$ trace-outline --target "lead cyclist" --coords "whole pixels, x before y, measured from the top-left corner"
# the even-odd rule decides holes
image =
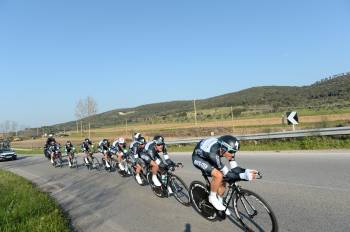
[[[201,170],[203,174],[212,178],[211,185],[210,183],[211,190],[208,201],[218,210],[223,212],[226,208],[223,204],[223,197],[226,187],[224,180],[223,182],[224,177],[233,180],[243,180],[250,181],[256,179],[258,172],[255,170],[240,168],[235,160],[235,155],[240,147],[240,143],[238,139],[230,135],[226,135],[218,138],[210,138],[200,141],[195,148],[192,157],[193,165],[197,168]],[[224,157],[228,159],[230,164],[230,169],[222,163],[221,158]],[[230,216],[231,212],[227,209],[225,213]]]

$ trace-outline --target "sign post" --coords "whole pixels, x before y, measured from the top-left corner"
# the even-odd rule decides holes
[[[293,112],[288,112],[286,113],[288,125],[292,125],[293,127],[293,131],[295,131],[295,125],[298,125],[299,124],[298,115],[296,111],[291,111]]]

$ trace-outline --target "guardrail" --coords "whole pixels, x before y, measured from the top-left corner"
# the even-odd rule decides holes
[[[350,127],[337,127],[333,128],[325,128],[313,129],[293,131],[279,132],[265,133],[246,135],[236,135],[237,138],[243,141],[246,140],[255,140],[270,139],[293,138],[304,137],[315,136],[319,136],[342,135],[350,135]],[[172,141],[167,141],[167,144],[175,145],[176,144],[188,144],[197,143],[201,140],[206,138],[208,137],[202,138],[192,138],[180,139]]]

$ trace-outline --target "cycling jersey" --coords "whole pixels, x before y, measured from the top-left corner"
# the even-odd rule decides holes
[[[68,153],[74,152],[75,148],[74,148],[73,144],[68,145],[67,143],[65,146],[65,150],[67,154]]]
[[[162,151],[164,159],[165,162],[163,162],[162,158],[161,158],[159,153],[156,149],[156,144],[154,141],[150,141],[152,142],[147,143],[145,147],[144,152],[142,152],[141,157],[148,165],[151,161],[151,160],[155,161],[158,165],[162,164],[163,165],[175,165],[175,163],[170,159],[168,153],[167,155],[167,150],[165,144],[163,147],[163,151]]]
[[[217,139],[215,138],[210,138],[200,141],[196,146],[192,155],[192,159],[194,166],[198,168],[207,175],[211,177],[212,170],[215,168],[222,171],[225,175],[227,173],[229,169],[222,163],[221,158],[223,158],[219,155],[219,151],[220,145]],[[234,159],[233,162],[235,162]]]
[[[99,142],[99,151],[102,153],[109,152],[110,143],[107,141],[107,143],[103,142],[106,140],[103,140]]]
[[[89,152],[91,149],[91,147],[89,147],[93,144],[90,142],[88,142],[84,141],[81,145],[81,149],[85,152]]]

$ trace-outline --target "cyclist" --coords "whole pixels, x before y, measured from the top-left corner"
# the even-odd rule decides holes
[[[130,146],[129,144],[129,149],[133,149],[132,148],[134,145],[138,140],[138,139],[142,137],[143,136],[139,133],[134,133],[132,140],[133,138],[133,142],[131,142]]]
[[[108,139],[104,139],[99,142],[99,151],[103,154],[105,162],[106,167],[107,169],[111,168],[110,164],[109,163],[111,158],[110,147],[110,141],[109,143]]]
[[[48,138],[47,139],[46,143],[44,147],[44,152],[45,158],[46,156],[49,160],[51,156],[51,155],[49,151],[50,150],[48,150],[51,145],[51,141],[52,142],[56,143],[56,141],[52,134],[49,134]]]
[[[138,184],[142,185],[143,183],[142,179],[141,181],[140,173],[142,169],[142,164],[140,158],[141,153],[143,152],[146,144],[146,141],[144,137],[139,137],[137,140],[132,143],[133,145],[130,149],[130,157],[132,161],[132,164],[135,169],[136,173],[135,177],[138,183]]]
[[[223,181],[223,177],[234,180],[245,180],[250,181],[257,178],[257,170],[244,169],[238,166],[237,162],[235,160],[235,155],[240,147],[240,143],[238,139],[230,135],[226,135],[218,138],[210,138],[200,141],[195,148],[192,156],[192,160],[195,167],[201,170],[203,174],[212,177],[211,186],[211,192],[209,196],[209,201],[218,211],[223,211],[227,208],[223,204],[223,196],[225,192],[225,185]],[[229,160],[231,170],[220,161],[223,156]],[[230,211],[228,209],[225,214],[230,215]]]
[[[145,163],[151,167],[152,176],[152,180],[155,186],[159,187],[162,185],[161,184],[157,176],[157,174],[161,167],[161,169],[163,169],[168,166],[169,167],[174,167],[175,163],[169,158],[163,136],[158,135],[154,137],[152,141],[146,144],[145,148],[145,152],[142,153],[141,157],[145,162]],[[164,162],[160,156],[160,153],[163,153],[163,155],[165,162]],[[170,194],[172,193],[171,189],[170,188],[168,189]]]
[[[126,171],[126,168],[123,166],[122,161],[126,156],[127,154],[126,143],[124,138],[121,137],[119,138],[113,142],[112,147],[113,145],[113,152],[116,156],[118,161],[118,166],[120,170],[120,171],[123,175]]]
[[[54,160],[58,157],[58,158],[62,158],[59,156],[61,156],[60,149],[60,144],[56,143],[52,140],[50,143],[49,147],[48,148],[48,152],[50,155],[51,159],[51,163],[54,164],[55,164]]]
[[[75,149],[74,145],[70,142],[72,141],[67,141],[65,145],[65,151],[68,156],[68,161],[69,167],[72,167],[75,150]]]
[[[84,153],[84,159],[85,163],[91,165],[92,163],[92,157],[93,159],[92,154],[93,154],[92,151],[93,145],[91,140],[87,138],[86,138],[81,145],[81,149]]]

